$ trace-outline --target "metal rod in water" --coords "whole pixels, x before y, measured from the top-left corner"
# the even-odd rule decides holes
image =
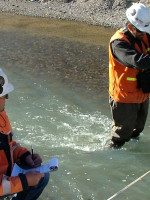
[[[106,200],[112,200],[113,199],[121,193],[125,191],[127,189],[133,185],[137,182],[141,180],[143,178],[150,173],[150,171],[147,172],[138,178],[136,180],[132,182],[128,185],[119,191],[109,198]]]

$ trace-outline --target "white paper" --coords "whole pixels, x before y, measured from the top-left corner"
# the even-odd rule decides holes
[[[23,173],[24,174],[30,171],[37,171],[41,173],[46,173],[56,171],[58,168],[58,159],[56,158],[51,158],[49,162],[36,168],[24,169],[20,168],[15,162],[11,175],[12,176],[18,176],[19,173]]]

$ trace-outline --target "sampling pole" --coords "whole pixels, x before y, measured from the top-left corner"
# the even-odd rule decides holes
[[[133,185],[137,182],[141,180],[143,179],[141,178],[143,178],[150,173],[150,170],[135,180],[125,187],[119,191],[109,198],[106,200],[112,200],[113,199],[121,193],[123,192],[127,189]]]

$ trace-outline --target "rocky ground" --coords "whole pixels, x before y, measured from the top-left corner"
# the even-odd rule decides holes
[[[0,0],[0,12],[12,12],[17,14],[33,16],[42,17],[47,17],[59,19],[63,19],[72,20],[89,23],[89,24],[98,25],[116,28],[123,26],[126,20],[125,12],[126,8],[130,6],[132,2],[136,2],[136,0]],[[143,0],[139,1],[149,6],[150,5],[150,1],[148,0]]]
[[[59,19],[75,20],[76,21],[84,22],[95,25],[107,26],[115,28],[124,25],[124,24],[126,20],[125,11],[127,7],[131,4],[131,1],[123,0],[0,0],[0,11],[3,12],[12,12],[17,14],[42,17],[47,17]]]

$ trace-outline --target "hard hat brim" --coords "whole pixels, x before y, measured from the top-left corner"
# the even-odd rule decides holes
[[[1,97],[13,91],[14,90],[14,86],[10,83],[8,83],[7,87],[5,89],[0,95],[0,97]]]
[[[149,33],[150,31],[150,25],[149,25],[145,27],[140,26],[136,24],[134,20],[131,19],[133,18],[128,18],[128,19],[132,25],[133,25],[139,30],[143,32],[145,32]]]

